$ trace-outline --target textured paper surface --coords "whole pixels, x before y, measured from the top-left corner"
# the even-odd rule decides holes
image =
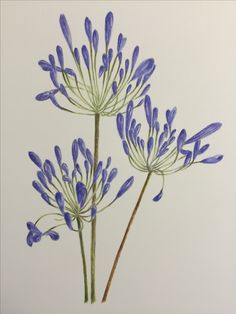
[[[100,1],[3,1],[1,14],[2,84],[2,229],[2,314],[50,313],[55,314],[73,313],[94,314],[144,314],[236,314],[236,216],[235,183],[236,137],[235,129],[236,103],[235,89],[236,83],[236,2],[211,2]],[[62,232],[60,242],[45,241],[30,248],[25,245],[26,230],[25,222],[48,209],[30,186],[35,174],[35,168],[28,159],[27,152],[33,150],[43,157],[51,157],[53,144],[59,144],[69,157],[72,139],[82,136],[91,148],[93,136],[93,120],[88,117],[82,118],[59,111],[48,102],[39,103],[34,99],[35,95],[51,86],[48,77],[37,67],[38,60],[47,58],[49,51],[54,53],[56,44],[66,46],[57,21],[61,12],[69,19],[74,39],[80,47],[85,41],[83,26],[85,16],[89,16],[99,31],[103,32],[104,16],[111,9],[115,18],[114,35],[121,31],[128,39],[126,50],[130,55],[136,43],[141,47],[141,58],[154,57],[158,68],[151,80],[153,104],[159,107],[163,118],[166,109],[175,105],[178,110],[175,122],[177,128],[186,127],[191,135],[212,121],[221,121],[224,127],[211,138],[212,153],[224,153],[225,159],[216,166],[196,166],[185,172],[167,178],[165,194],[161,202],[156,204],[150,198],[158,192],[161,184],[156,176],[147,191],[123,253],[107,304],[82,305],[82,273],[78,238],[70,232]],[[135,174],[136,182],[131,191],[98,219],[97,254],[97,300],[101,297],[114,256],[138,192],[141,188],[144,177],[130,167],[124,155],[117,135],[114,118],[102,120],[101,158],[112,155],[114,164],[120,168],[119,184],[129,175]],[[140,120],[144,121],[143,111],[139,110],[137,114]]]

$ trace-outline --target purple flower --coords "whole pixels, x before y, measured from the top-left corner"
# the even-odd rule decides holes
[[[154,66],[154,59],[152,58],[148,59],[147,59],[142,62],[136,69],[132,78],[132,80],[139,79],[137,78],[141,77],[146,74],[151,72]]]
[[[105,22],[105,41],[107,47],[109,45],[112,31],[113,23],[113,16],[112,12],[110,12],[106,15]]]
[[[127,191],[132,185],[134,181],[134,177],[132,175],[130,178],[126,180],[122,186],[120,188],[117,194],[116,198],[118,198],[122,196],[123,194],[127,192]]]
[[[60,17],[60,23],[61,29],[63,33],[65,39],[71,51],[73,50],[72,45],[72,41],[71,34],[68,23],[67,22],[66,18],[64,14],[61,14]]]

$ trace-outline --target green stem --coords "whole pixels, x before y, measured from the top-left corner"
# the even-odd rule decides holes
[[[95,274],[96,260],[96,217],[93,218],[91,225],[91,303],[97,302],[96,301],[96,283],[95,278],[96,272]],[[99,128],[100,116],[99,114],[95,114],[95,118],[94,149],[94,173],[98,163],[99,141]],[[93,187],[93,193],[92,204],[93,206],[96,202],[96,184],[94,184]]]
[[[87,272],[86,259],[84,247],[83,235],[81,230],[80,229],[80,223],[79,219],[77,219],[77,223],[79,231],[79,235],[81,251],[82,261],[83,266],[84,284],[84,303],[87,303],[88,301],[88,285]]]
[[[103,295],[102,302],[106,302],[109,290],[111,286],[112,281],[118,262],[120,257],[126,240],[130,229],[133,222],[138,209],[140,204],[146,188],[148,183],[151,176],[151,172],[149,172],[142,188],[136,204],[134,208],[129,221],[123,237],[118,250],[115,257],[111,271],[109,277],[105,290]]]

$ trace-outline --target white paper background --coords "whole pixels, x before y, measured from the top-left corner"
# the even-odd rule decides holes
[[[2,244],[2,314],[17,314],[40,313],[63,314],[67,313],[140,314],[236,314],[236,216],[235,183],[236,137],[235,132],[236,98],[235,94],[236,78],[236,2],[200,2],[188,1],[161,2],[135,1],[3,1],[2,6],[2,49],[1,67],[2,71]],[[38,217],[48,209],[31,186],[36,169],[28,159],[27,152],[33,150],[43,157],[52,158],[54,143],[62,147],[65,157],[69,157],[72,139],[82,136],[91,147],[93,138],[93,120],[88,117],[82,118],[59,111],[48,102],[40,103],[34,99],[35,95],[51,86],[47,74],[41,71],[37,65],[38,60],[46,58],[49,52],[54,52],[57,44],[66,46],[57,21],[61,12],[66,14],[72,31],[74,41],[79,45],[85,42],[83,26],[85,15],[89,16],[99,31],[103,32],[104,15],[110,10],[114,13],[115,23],[113,34],[124,33],[128,39],[125,51],[129,54],[137,43],[141,49],[140,60],[152,56],[156,59],[157,69],[152,79],[152,89],[150,93],[154,104],[160,108],[163,118],[165,109],[174,105],[178,108],[175,124],[178,128],[185,127],[191,135],[212,121],[222,121],[224,127],[209,139],[212,153],[223,153],[225,157],[222,163],[215,166],[202,165],[194,167],[183,173],[168,177],[164,197],[160,203],[155,204],[150,199],[160,190],[159,178],[152,178],[120,261],[107,304],[84,305],[82,301],[83,295],[81,264],[78,239],[73,233],[61,231],[61,240],[55,243],[47,239],[29,249],[25,243],[26,230],[25,222]],[[103,118],[102,122],[101,159],[113,155],[113,164],[119,168],[119,177],[114,185],[114,193],[123,180],[134,173],[136,179],[134,187],[119,203],[99,217],[97,247],[97,299],[100,301],[111,264],[135,200],[145,177],[130,167],[123,153],[116,131],[114,119]],[[144,120],[143,110],[139,110],[136,114],[140,120]]]

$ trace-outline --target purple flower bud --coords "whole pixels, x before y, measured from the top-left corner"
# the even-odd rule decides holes
[[[178,154],[180,152],[182,148],[185,143],[186,139],[187,136],[186,131],[185,129],[182,129],[177,139],[177,150]]]
[[[161,146],[163,142],[165,137],[165,133],[163,132],[162,132],[159,137],[158,142],[158,147],[160,147]]]
[[[89,164],[87,160],[85,160],[84,162],[85,172],[86,170],[86,175],[88,178],[89,170]]]
[[[52,70],[55,70],[56,66],[55,59],[53,55],[51,54],[50,53],[48,59],[49,57],[49,61],[52,67]]]
[[[69,176],[69,169],[67,164],[66,163],[62,163],[61,168],[62,168],[62,172],[63,170],[65,174],[67,176]]]
[[[155,107],[153,110],[152,117],[152,126],[153,130],[155,127],[156,121],[157,123],[158,113],[158,108]]]
[[[65,70],[66,74],[71,76],[76,77],[76,75],[73,69],[69,68],[65,68]]]
[[[86,154],[86,147],[84,142],[82,138],[79,138],[78,141],[78,145],[80,150],[82,154],[85,158],[87,157]]]
[[[153,148],[153,144],[154,142],[153,137],[151,137],[148,139],[147,146],[148,155],[149,157]]]
[[[78,182],[76,185],[76,191],[78,204],[79,204],[81,209],[82,209],[86,201],[87,195],[87,190],[85,186],[82,182]]]
[[[32,185],[35,189],[37,191],[41,194],[44,192],[43,188],[39,182],[35,180],[32,182]]]
[[[107,182],[104,186],[102,193],[102,197],[106,196],[104,195],[107,194],[107,192],[108,192],[110,188],[110,184],[108,183]]]
[[[51,70],[53,71],[50,71],[50,77],[52,82],[56,88],[59,88],[59,84],[57,79],[57,75],[55,70]]]
[[[139,48],[137,45],[134,49],[132,57],[131,68],[132,69],[133,69],[137,61],[139,53]]]
[[[27,236],[26,241],[28,245],[28,246],[32,247],[33,243],[34,243],[33,238],[33,236],[32,232],[29,232]]]
[[[99,161],[98,165],[97,166],[94,174],[93,183],[95,183],[100,175],[102,171],[102,164],[103,166],[102,161]]]
[[[87,47],[84,45],[83,44],[81,51],[82,51],[82,55],[84,60],[84,62],[88,70],[89,70],[90,65],[89,60],[89,53]]]
[[[76,60],[77,64],[80,64],[80,56],[78,48],[75,48],[74,51],[74,56]]]
[[[78,141],[76,140],[74,140],[72,144],[72,155],[74,164],[76,164],[76,163],[78,156],[79,151],[78,148],[79,150]]]
[[[124,139],[122,142],[124,151],[128,156],[129,154],[129,148],[127,143]]]
[[[61,14],[63,15],[60,15],[60,25],[65,39],[71,51],[72,51],[72,41],[71,34],[68,23],[67,22],[65,15]]]
[[[142,139],[141,138],[140,143],[142,150],[144,150],[145,144],[144,140]]]
[[[193,152],[193,162],[199,154],[200,147],[201,143],[200,139],[199,141],[195,142]]]
[[[140,95],[140,97],[145,95],[149,90],[151,86],[149,83],[147,86],[146,84],[146,86],[143,90]]]
[[[197,141],[210,135],[215,132],[219,129],[221,128],[222,124],[218,122],[217,123],[213,123],[209,125],[186,141],[186,144],[189,144]]]
[[[119,135],[121,139],[124,139],[124,118],[122,114],[120,113],[119,112],[116,118],[117,128]]]
[[[148,73],[144,75],[143,80],[142,84],[143,83],[144,85],[149,79],[155,70],[156,66],[154,64],[152,68],[150,71],[149,73],[148,71]]]
[[[102,66],[100,66],[99,71],[99,77],[101,77],[105,70],[105,68],[102,64]]]
[[[126,90],[126,94],[127,94],[131,91],[132,87],[132,86],[133,85],[129,84]]]
[[[191,162],[192,156],[192,152],[188,150],[181,149],[181,153],[186,156],[184,162],[184,166],[186,166]]]
[[[158,121],[156,121],[154,125],[154,126],[156,133],[158,133],[160,129],[160,125]]]
[[[162,198],[163,194],[163,188],[153,199],[154,202],[157,202]]]
[[[209,144],[205,144],[202,148],[199,149],[199,154],[202,154],[208,149],[210,145]]]
[[[152,127],[152,113],[151,100],[149,96],[147,95],[145,96],[144,105],[146,117],[148,123],[150,128]]]
[[[110,173],[107,180],[108,183],[111,183],[113,179],[117,176],[118,171],[117,168],[113,168],[110,172]]]
[[[42,199],[50,205],[51,205],[49,197],[47,194],[48,193],[43,192],[41,195]]]
[[[164,132],[164,137],[167,137],[168,135],[169,128],[167,123],[164,124],[164,129],[163,134]]]
[[[57,241],[59,239],[59,235],[56,231],[50,230],[51,231],[47,232],[47,235],[51,237],[50,238],[54,241]]]
[[[164,142],[162,146],[160,147],[159,152],[157,156],[160,157],[164,155],[169,149],[168,148],[168,142],[166,142],[168,141]]]
[[[134,130],[134,134],[133,135],[135,142],[137,141],[137,137],[140,131],[141,127],[141,123],[140,123],[138,124],[137,124]]]
[[[58,58],[59,63],[61,68],[63,69],[64,67],[64,62],[63,51],[61,47],[61,46],[58,45],[56,48],[56,50]]]
[[[91,44],[92,38],[92,24],[89,18],[87,17],[86,16],[84,25],[85,27],[85,31],[89,41]]]
[[[86,149],[86,156],[91,166],[93,165],[93,156],[90,150],[88,149]]]
[[[214,155],[216,156],[209,157],[200,161],[201,163],[210,164],[214,164],[219,162],[223,159],[223,155]]]
[[[122,56],[122,52],[119,52],[117,55],[117,57],[119,61],[120,65],[121,64],[123,55]]]
[[[118,198],[122,196],[132,185],[134,180],[134,178],[132,175],[130,178],[126,180],[119,190],[116,196],[116,198]]]
[[[95,218],[95,217],[97,213],[97,208],[96,207],[92,207],[91,210],[91,217],[92,219]]]
[[[61,192],[57,192],[55,195],[55,199],[60,210],[62,214],[64,214],[64,210],[65,204],[63,194]]]
[[[105,182],[107,177],[107,171],[108,170],[104,169],[102,171],[102,184],[103,186]]]
[[[108,62],[107,55],[105,53],[102,55],[102,59],[104,67],[107,71],[108,68]]]
[[[28,154],[30,159],[32,160],[35,165],[41,169],[42,169],[42,164],[41,160],[38,155],[33,152],[29,152]]]
[[[60,84],[60,92],[67,98],[69,98],[69,96],[63,84]]]
[[[44,172],[49,183],[52,183],[52,175],[50,165],[49,167],[48,163],[44,162],[44,165],[43,169],[44,167]]]
[[[52,65],[46,61],[44,60],[40,60],[38,63],[38,65],[43,69],[41,70],[47,71],[51,71],[52,69]]]
[[[121,82],[124,76],[124,70],[122,67],[119,72],[119,84]]]
[[[37,176],[41,184],[47,189],[48,187],[45,175],[44,174],[42,171],[38,171],[37,174]]]
[[[139,65],[135,71],[133,76],[132,79],[133,80],[137,79],[150,72],[152,69],[154,65],[154,59],[152,58],[144,60],[140,65]]]
[[[105,38],[106,48],[109,45],[112,31],[113,23],[113,16],[112,12],[110,12],[106,15],[105,22]]]
[[[117,83],[115,80],[112,84],[112,91],[114,95],[117,93],[117,88],[118,90]]]
[[[127,39],[122,36],[124,35],[120,33],[118,37],[117,44],[117,53],[121,52],[121,51],[124,47]]]
[[[72,221],[70,213],[66,212],[65,214],[64,212],[64,219],[66,223],[66,224],[70,230],[74,230],[73,229]]]
[[[128,134],[129,130],[132,117],[133,111],[133,101],[130,101],[127,107],[126,114],[126,122],[125,124],[126,134],[128,137]]]
[[[95,53],[96,54],[97,54],[98,48],[99,39],[99,35],[96,29],[95,31],[94,29],[92,39],[93,46]]]
[[[111,163],[111,157],[108,157],[107,159],[107,163],[105,169],[108,169]]]
[[[41,93],[36,96],[36,100],[40,101],[44,101],[50,99],[51,93],[49,91]]]
[[[172,110],[167,110],[166,113],[166,119],[169,127],[171,128],[172,123],[175,117],[177,110],[175,106]]]
[[[127,73],[129,66],[129,61],[127,58],[125,61],[125,73]]]
[[[112,60],[113,54],[113,50],[111,47],[108,51],[108,64],[110,64]]]
[[[62,161],[62,157],[61,150],[59,146],[55,146],[54,149],[55,155],[59,166],[61,166]]]

